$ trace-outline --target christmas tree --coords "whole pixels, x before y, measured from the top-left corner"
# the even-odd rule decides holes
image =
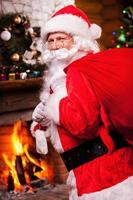
[[[40,38],[40,31],[39,27],[33,27],[35,28],[30,27],[30,23],[29,18],[22,14],[7,14],[0,17],[0,80],[11,80],[20,79],[33,78],[44,75],[43,74],[43,72],[46,66],[42,62],[41,55],[41,51],[38,47],[38,43]]]
[[[121,25],[118,30],[112,32],[113,37],[112,41],[113,47],[120,48],[120,47],[125,48],[133,48],[133,6],[129,6],[124,9],[123,10],[123,17],[120,18],[122,21],[124,25]]]

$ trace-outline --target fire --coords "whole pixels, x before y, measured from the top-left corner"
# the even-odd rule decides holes
[[[33,170],[35,175],[39,178],[41,179],[42,177],[45,178],[43,177],[48,177],[48,170],[49,172],[47,164],[46,164],[44,160],[43,162],[43,160],[39,162],[38,160],[33,159],[30,155],[28,151],[28,146],[26,145],[25,144],[24,149],[25,154],[29,160],[30,161],[32,161],[30,162],[36,165],[34,166],[37,166],[41,168],[42,170],[38,172],[35,172],[35,170]]]
[[[15,124],[13,129],[12,142],[14,149],[14,153],[17,155],[22,155],[23,153],[23,151],[22,140],[20,136],[22,135],[19,136],[19,134],[21,134],[22,121],[21,123],[21,121],[17,121]]]
[[[6,180],[12,177],[14,182],[14,190],[16,191],[20,190],[19,191],[23,190],[24,185],[29,185],[30,187],[30,183],[32,178],[33,177],[37,179],[44,179],[51,180],[52,175],[50,166],[48,166],[46,162],[44,160],[40,159],[40,160],[33,158],[30,154],[28,150],[28,144],[23,144],[23,134],[24,134],[22,130],[22,121],[17,121],[14,125],[13,129],[12,138],[13,154],[11,158],[8,158],[8,154],[7,156],[4,152],[3,154],[3,158],[5,162],[8,167],[3,173],[4,177],[6,177]]]
[[[17,173],[15,167],[15,158],[10,161],[7,156],[8,155],[4,154],[3,155],[4,160],[8,167],[9,167],[10,171],[8,169],[4,172],[6,177],[8,177],[9,173],[11,173],[11,174],[14,179],[14,183],[16,187],[15,188],[17,191],[18,189],[21,190],[22,188],[22,187],[18,179]]]

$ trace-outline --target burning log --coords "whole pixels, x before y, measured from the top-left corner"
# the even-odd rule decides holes
[[[48,180],[46,178],[44,179],[38,179],[33,181],[32,180],[30,184],[32,188],[38,188],[42,187],[47,184],[48,184]]]
[[[16,155],[18,156],[16,156],[15,164],[15,168],[17,172],[18,178],[21,185],[25,185],[26,183],[26,181],[24,173],[24,168],[23,167],[22,160],[21,156]]]
[[[10,171],[9,170],[8,181],[7,179],[8,185],[7,190],[9,191],[7,192],[14,191],[15,185],[14,184],[14,180],[12,175]]]
[[[30,181],[37,180],[38,178],[38,177],[34,175],[34,166],[35,168],[34,164],[33,164],[29,162],[28,164],[27,171],[28,174],[30,178]],[[41,168],[41,170],[42,170],[42,169]]]

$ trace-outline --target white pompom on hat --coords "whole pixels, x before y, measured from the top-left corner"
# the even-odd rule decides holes
[[[56,12],[45,24],[42,28],[41,31],[41,36],[44,42],[45,41],[46,41],[49,33],[58,32],[64,32],[73,35],[77,35],[83,37],[87,39],[94,40],[100,38],[102,29],[101,28],[99,25],[95,24],[91,24],[88,17],[83,11],[76,7],[72,5],[69,5],[65,7]]]

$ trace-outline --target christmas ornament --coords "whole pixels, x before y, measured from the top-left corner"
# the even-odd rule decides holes
[[[42,58],[43,57],[39,56],[37,58],[37,63],[42,64],[43,60],[42,62]]]
[[[15,73],[9,73],[8,75],[8,79],[11,80],[15,80],[16,78]]]
[[[25,25],[29,24],[28,21],[27,19],[26,21],[26,17],[23,21],[23,25],[25,26]]]
[[[11,33],[7,30],[5,30],[1,32],[0,36],[2,40],[7,41],[11,39]]]
[[[30,36],[34,39],[36,37],[36,33],[34,32],[29,34],[32,35]]]
[[[120,48],[122,46],[120,44],[116,44],[116,48]]]
[[[27,69],[26,71],[28,79],[30,77],[30,73],[31,73],[30,69]]]
[[[133,48],[133,7],[131,6],[128,7],[123,10],[123,11],[124,16],[122,17],[121,18],[121,19],[124,23],[125,25],[120,26],[117,30],[112,32],[113,39],[112,42],[113,46],[117,48]]]
[[[41,75],[40,71],[33,71],[33,77],[35,78],[40,76]]]
[[[32,50],[32,54],[33,56],[37,56],[37,50]]]
[[[31,51],[26,50],[23,56],[23,59],[30,60],[32,59],[33,55]]]
[[[20,24],[22,21],[21,17],[19,16],[21,15],[17,15],[14,17],[14,21],[16,24]]]
[[[17,75],[15,75],[16,79],[20,79],[20,73],[18,72],[14,73]]]
[[[126,39],[126,37],[125,33],[121,33],[118,38],[119,41],[123,43],[125,43]]]
[[[11,60],[13,61],[17,61],[16,62],[20,60],[20,55],[17,53],[13,53],[11,56]]]
[[[28,77],[31,78],[36,78],[36,76],[34,72],[32,70],[29,74],[28,72]]]
[[[124,15],[125,14],[127,14],[128,17],[132,19],[133,19],[133,7],[131,6],[128,7],[123,10]]]
[[[20,75],[20,79],[24,80],[25,79],[27,78],[27,73],[25,72],[21,72]]]
[[[31,34],[35,33],[34,32],[33,28],[31,26],[29,29],[28,27],[28,32]]]
[[[2,73],[1,75],[0,73],[0,81],[4,81],[8,79],[6,79],[6,74]]]

